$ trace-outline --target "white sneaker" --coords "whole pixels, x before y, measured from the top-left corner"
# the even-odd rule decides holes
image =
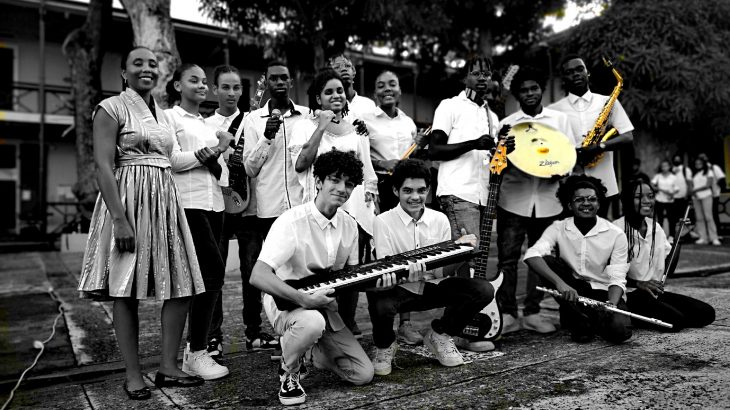
[[[385,376],[390,374],[392,370],[392,362],[395,355],[398,349],[397,341],[393,341],[393,342],[389,347],[381,349],[376,347],[375,354],[372,360],[374,369],[374,375]]]
[[[713,244],[711,245],[717,246],[721,246],[722,244],[719,239],[716,239],[711,242]]]
[[[695,244],[700,245],[706,245],[708,242],[706,240],[702,239],[697,239],[699,240],[695,241]]]
[[[515,332],[521,329],[521,326],[519,320],[510,314],[502,314],[502,329],[501,334],[506,334],[510,333]]]
[[[206,349],[195,352],[190,352],[189,343],[184,352],[182,370],[187,373],[192,375],[201,377],[205,380],[215,380],[227,376],[229,372],[228,368],[219,364],[211,357]]]
[[[412,325],[410,321],[403,321],[400,325],[397,333],[398,339],[406,344],[411,345],[417,345],[423,343],[423,337]]]
[[[464,360],[463,357],[456,347],[453,340],[450,336],[429,330],[424,338],[424,345],[427,346],[432,353],[442,365],[449,367],[459,366],[464,364]]]
[[[551,333],[557,331],[556,327],[545,318],[538,314],[531,314],[533,315],[523,316],[523,327],[526,329],[545,334],[546,333]]]
[[[490,351],[495,350],[495,345],[491,341],[483,340],[478,340],[472,341],[468,339],[460,337],[454,336],[453,339],[455,345],[459,348],[470,351],[475,352],[486,352]]]

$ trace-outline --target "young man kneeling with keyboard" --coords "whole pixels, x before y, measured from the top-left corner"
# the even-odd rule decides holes
[[[386,278],[378,280],[378,287],[367,292],[369,311],[373,326],[373,338],[376,349],[373,363],[375,375],[387,375],[391,373],[392,361],[398,346],[393,328],[395,315],[402,312],[422,311],[446,306],[445,314],[431,323],[431,327],[424,336],[424,343],[442,365],[451,367],[463,364],[464,360],[456,346],[476,351],[494,350],[492,342],[470,342],[460,337],[461,332],[471,319],[494,298],[494,290],[488,281],[473,278],[447,277],[459,267],[453,265],[426,272],[423,262],[409,263],[409,276],[395,284]],[[399,205],[377,216],[374,229],[376,255],[379,259],[452,239],[451,228],[446,215],[424,207],[429,190],[430,171],[422,161],[410,159],[399,162],[392,175],[393,190],[399,201]],[[476,246],[476,235],[464,235],[455,242]]]

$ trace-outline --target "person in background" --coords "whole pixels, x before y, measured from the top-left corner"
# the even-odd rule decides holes
[[[712,186],[712,195],[713,199],[712,206],[712,217],[716,227],[718,228],[718,234],[720,229],[719,210],[719,203],[720,195],[722,190],[721,186],[724,182],[726,176],[721,167],[716,164],[711,163],[706,153],[700,153],[699,155],[703,160],[707,162],[709,167],[712,172],[714,179],[714,183]]]
[[[357,119],[361,119],[364,114],[371,112],[376,108],[375,102],[369,98],[359,95],[354,88],[354,84],[356,71],[352,61],[343,54],[339,54],[330,59],[329,65],[333,70],[339,74],[344,88],[348,104],[348,108],[352,118],[351,122]]]
[[[712,188],[715,183],[715,177],[710,165],[702,156],[698,156],[694,162],[695,171],[691,190],[696,219],[696,230],[700,237],[695,243],[701,245],[711,244],[717,246],[721,245],[717,232],[717,227],[714,222],[712,209],[713,193]]]
[[[676,177],[676,180],[678,191],[674,198],[674,213],[678,219],[682,217],[691,197],[689,188],[692,182],[692,172],[690,168],[684,165],[683,156],[679,154],[675,154],[672,158],[672,171]],[[675,238],[675,240],[681,240],[681,238]]]
[[[673,243],[675,235],[675,227],[678,217],[675,211],[676,209],[674,203],[675,197],[679,192],[679,188],[676,175],[672,171],[672,166],[669,160],[664,160],[660,161],[659,172],[651,179],[651,184],[656,193],[655,203],[656,213],[656,222],[662,227],[665,219],[667,219],[669,224],[669,229],[670,235],[668,239],[670,243]]]

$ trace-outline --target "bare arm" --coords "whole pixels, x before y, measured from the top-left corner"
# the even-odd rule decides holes
[[[578,295],[576,291],[562,280],[548,265],[542,257],[533,257],[523,260],[527,265],[541,276],[549,281],[556,286],[556,289],[561,293],[563,298],[572,302],[576,301]]]
[[[445,161],[452,160],[474,149],[477,149],[477,140],[472,140],[459,143],[449,144],[448,142],[448,137],[444,131],[440,130],[434,130],[429,137],[431,137],[428,151],[428,155],[431,160]]]
[[[113,220],[114,237],[117,248],[122,252],[127,251],[134,251],[135,241],[134,232],[128,220],[119,194],[117,182],[113,172],[118,124],[104,109],[99,109],[94,118],[93,127],[94,157],[98,170],[97,179],[102,197]]]
[[[302,146],[302,150],[296,161],[295,168],[296,172],[303,172],[311,166],[316,158],[318,150],[322,137],[327,126],[336,115],[330,110],[318,111],[319,122],[318,126],[308,141]]]

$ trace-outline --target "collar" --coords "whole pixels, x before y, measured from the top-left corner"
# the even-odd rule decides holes
[[[589,237],[598,235],[598,234],[609,230],[608,221],[600,217],[597,217],[597,221],[593,228],[587,233],[584,237]],[[565,228],[567,231],[571,231],[583,237],[583,234],[577,227],[574,222],[574,217],[570,217],[567,221]]]
[[[221,117],[224,121],[230,119],[234,119],[240,114],[240,110],[237,108],[235,112],[231,115],[229,116],[225,116],[219,113],[217,108],[216,111],[215,109],[214,116]]]
[[[459,98],[465,101],[467,101],[474,105],[479,107],[483,107],[487,105],[487,101],[485,100],[484,100],[482,105],[478,105],[477,103],[467,96],[466,90],[462,90],[458,95],[457,98]]]
[[[404,226],[408,226],[412,222],[417,225],[420,224],[428,225],[425,217],[426,215],[426,211],[424,208],[424,212],[419,220],[415,220],[404,210],[399,203],[395,208],[395,212],[402,222]]]
[[[173,107],[173,111],[175,111],[178,115],[182,116],[186,116],[192,118],[199,119],[203,119],[202,115],[200,113],[196,114],[189,113],[178,105],[177,105]]]
[[[587,90],[585,94],[582,96],[577,96],[574,94],[570,93],[569,92],[567,97],[569,101],[571,104],[575,104],[578,99],[582,99],[588,102],[592,102],[593,95],[591,91]]]
[[[373,113],[376,117],[384,116],[390,119],[395,119],[399,118],[402,111],[397,107],[396,108],[396,116],[392,118],[389,117],[380,106],[376,106],[376,107]]]
[[[297,115],[301,115],[301,111],[300,113],[295,107],[295,105],[291,99],[289,99],[289,105],[288,103],[289,111],[283,115],[284,117]],[[271,117],[272,105],[272,98],[267,101],[266,107],[268,111],[268,115],[265,115],[261,117],[264,118]]]
[[[543,106],[541,112],[535,116],[534,117],[527,114],[521,109],[515,113],[515,121],[530,120],[535,120],[548,117],[547,113],[546,112],[547,108]]]
[[[323,230],[329,225],[331,224],[334,229],[337,229],[337,213],[339,210],[336,212],[332,219],[328,219],[319,211],[314,202],[314,200],[309,202],[309,210],[318,226]]]

